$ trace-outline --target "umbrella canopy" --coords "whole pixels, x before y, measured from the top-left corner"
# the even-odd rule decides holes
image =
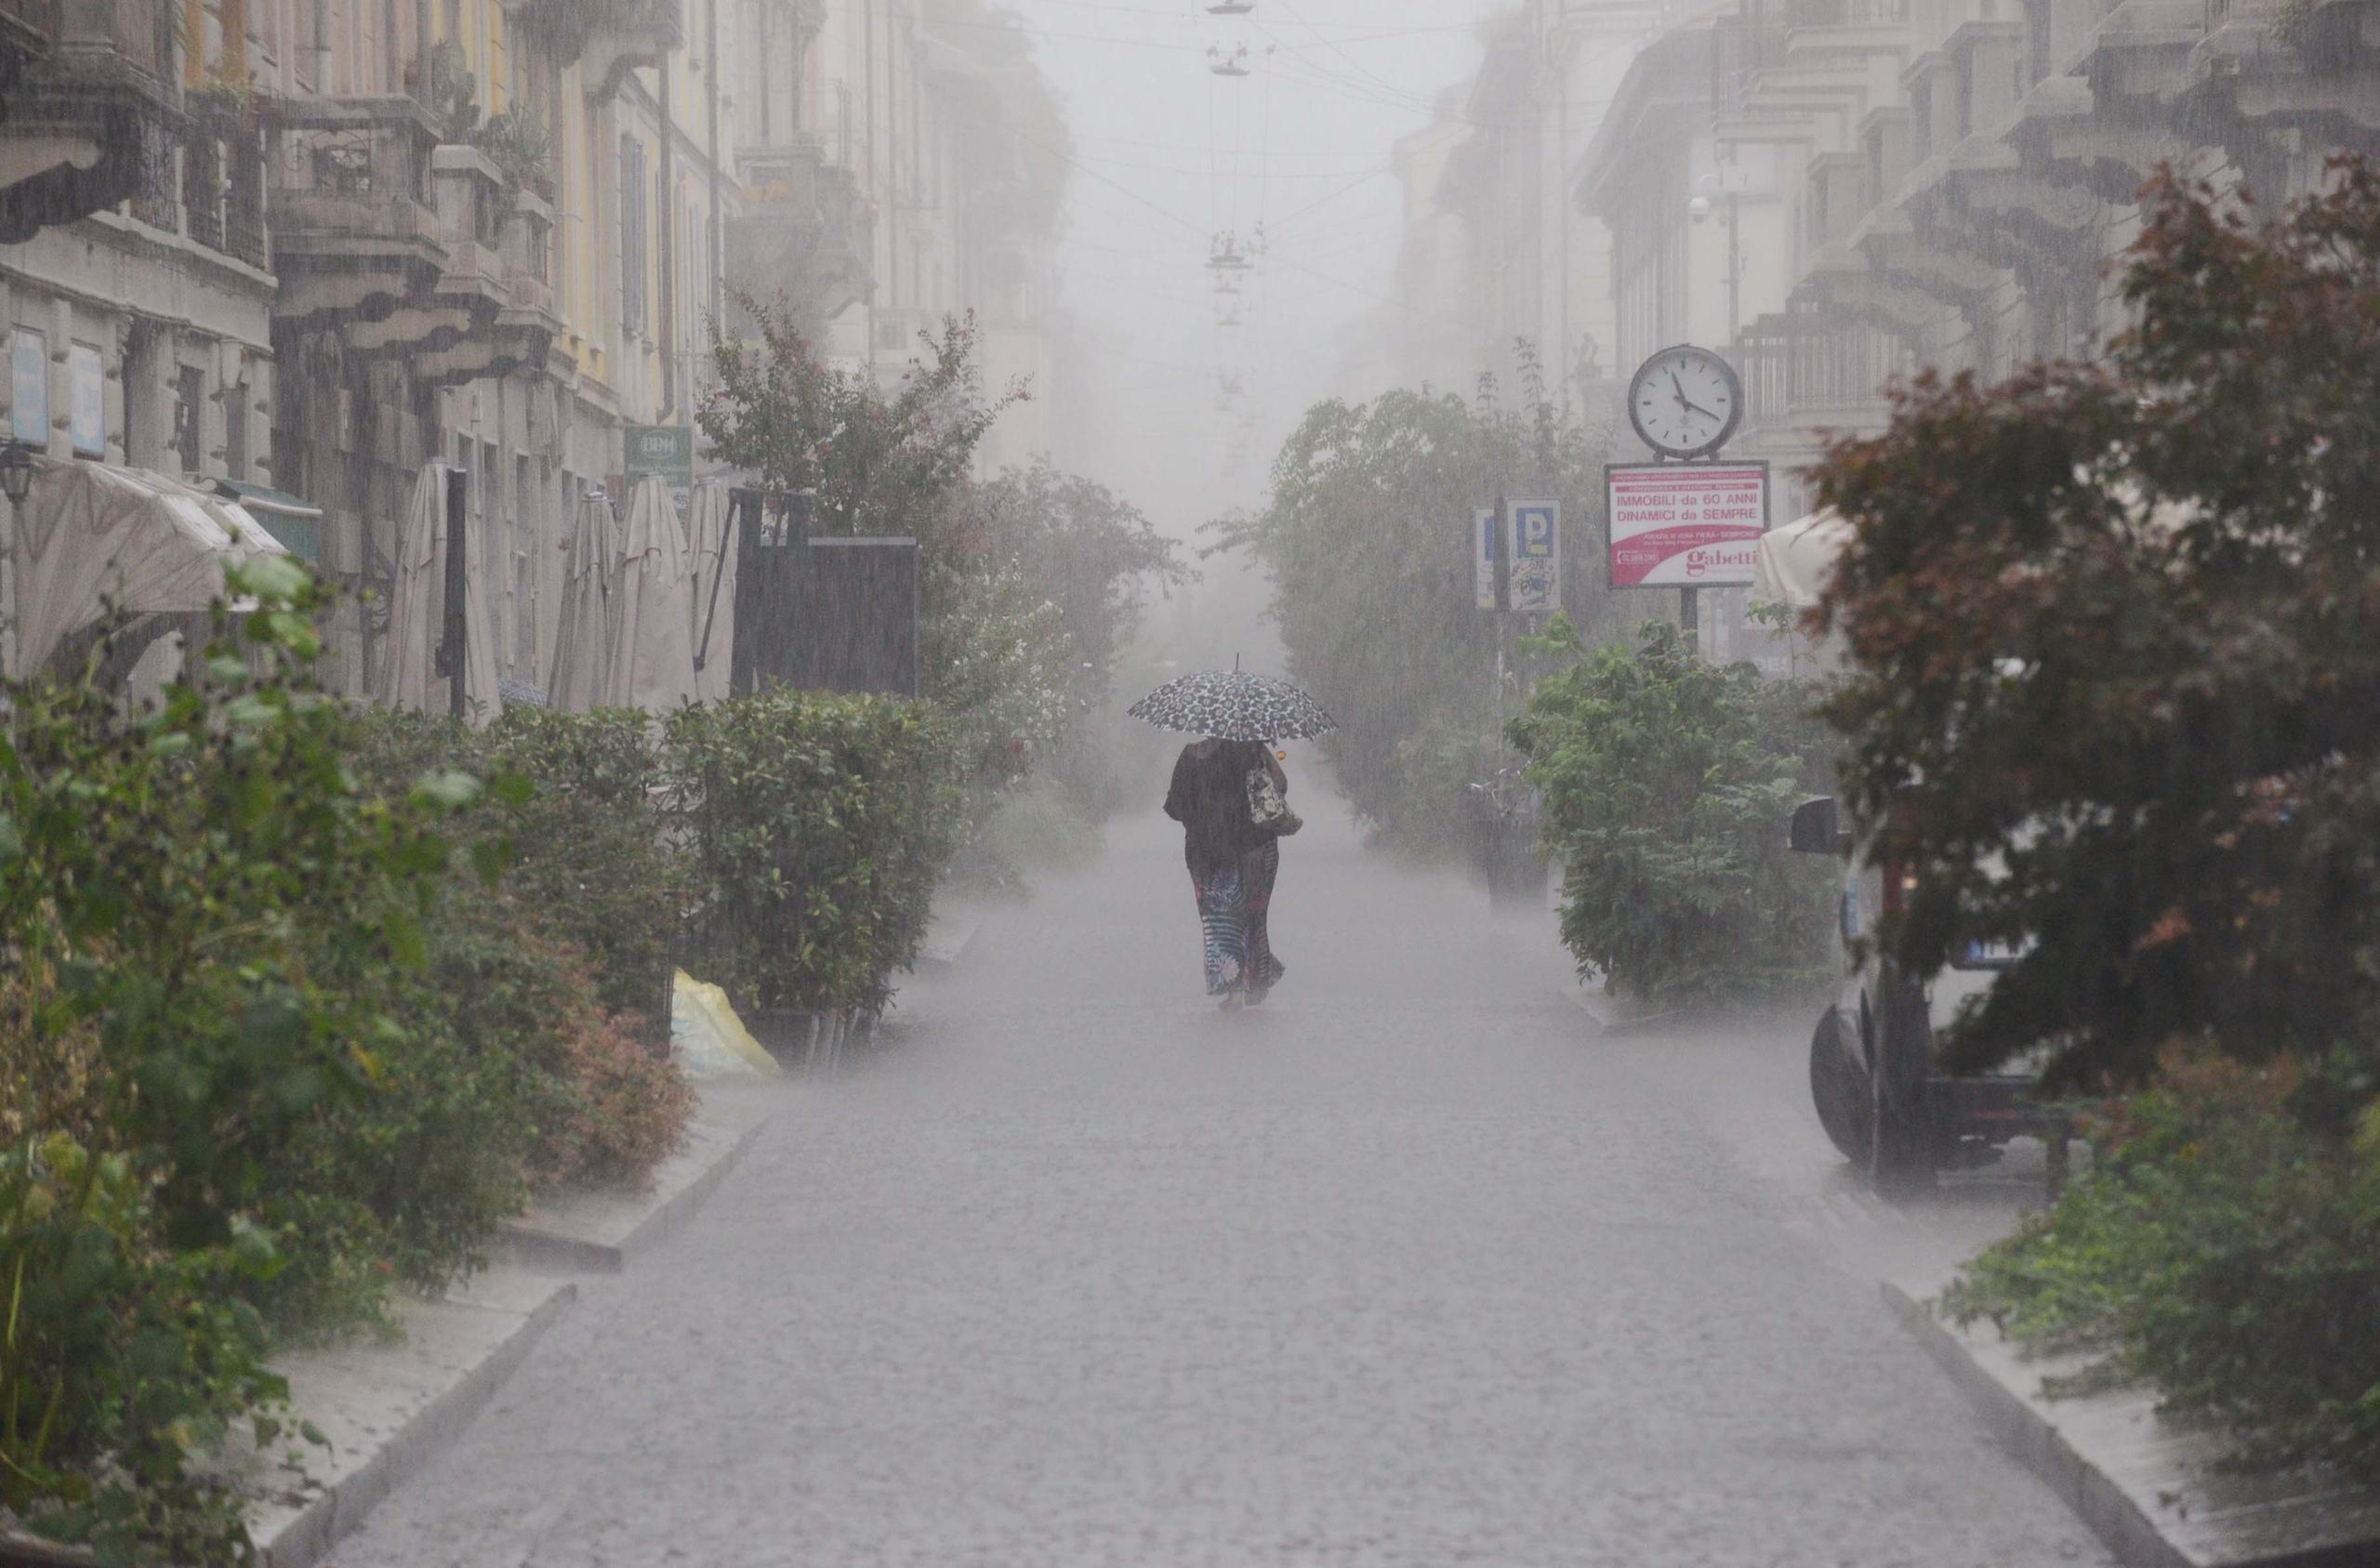
[[[423,466],[402,526],[387,639],[383,645],[372,694],[382,704],[441,713],[449,710],[449,678],[435,671],[435,658],[444,627],[447,465],[441,460]],[[467,568],[464,599],[466,696],[480,722],[491,721],[501,710],[496,647],[486,603],[486,585]]]
[[[651,477],[636,484],[630,494],[623,556],[609,606],[611,656],[601,700],[602,705],[656,710],[675,708],[694,696],[691,599],[694,584],[685,534],[665,480]]]
[[[693,647],[705,655],[704,666],[695,676],[694,700],[707,703],[728,696],[731,676],[736,585],[736,560],[730,537],[730,493],[727,484],[714,480],[695,483],[689,510],[688,532],[694,576],[692,623]],[[707,623],[708,638],[707,650],[703,635]]]
[[[1161,729],[1238,741],[1272,741],[1312,738],[1338,727],[1335,721],[1302,692],[1286,682],[1238,671],[1201,671],[1170,680],[1130,706],[1129,713]]]
[[[1752,597],[1757,600],[1784,603],[1799,611],[1815,605],[1841,551],[1851,538],[1851,526],[1831,507],[1763,534],[1757,549],[1756,578]]]
[[[553,665],[546,688],[551,706],[569,711],[587,711],[603,704],[611,674],[611,601],[625,545],[625,528],[608,500],[598,492],[579,499],[565,527],[565,575]]]
[[[69,637],[113,613],[124,615],[204,612],[224,592],[223,563],[285,551],[240,505],[151,472],[36,456],[33,486],[16,512],[14,541],[19,668],[38,670]]]

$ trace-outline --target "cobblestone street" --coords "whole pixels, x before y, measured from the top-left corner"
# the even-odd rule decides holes
[[[1492,923],[1472,888],[1364,853],[1336,818],[1290,842],[1272,925],[1290,976],[1263,1010],[1223,1016],[1198,995],[1194,917],[1175,840],[1154,821],[1118,824],[1104,860],[991,919],[954,971],[912,982],[884,1047],[833,1080],[805,1080],[702,1215],[622,1277],[597,1281],[459,1444],[390,1500],[333,1559],[344,1568],[482,1565],[807,1564],[924,1568],[1266,1568],[1275,1564],[1643,1568],[2019,1568],[2109,1561],[2064,1505],[2011,1462],[1879,1302],[1871,1257],[1833,1232],[1894,1227],[1843,1193],[1798,1086],[1802,1032],[1712,1046],[1701,1064],[1665,1047],[1604,1039],[1567,999],[1549,923]]]

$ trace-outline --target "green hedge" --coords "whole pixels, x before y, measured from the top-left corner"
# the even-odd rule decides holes
[[[682,1136],[692,1094],[661,1048],[671,965],[682,961],[761,1008],[879,1008],[917,951],[958,820],[958,760],[947,726],[925,705],[779,692],[673,714],[509,712],[483,731],[445,719],[344,708],[310,684],[319,593],[298,568],[272,560],[234,580],[261,608],[221,631],[202,681],[174,686],[158,712],[131,714],[86,683],[10,687],[0,731],[0,1501],[42,1531],[91,1544],[105,1561],[249,1560],[240,1501],[203,1463],[237,1423],[270,1445],[300,1430],[269,1360],[285,1343],[382,1321],[392,1287],[437,1290],[478,1262],[498,1226],[543,1185],[639,1178]]]
[[[1527,712],[1508,728],[1543,797],[1541,841],[1565,865],[1560,929],[1582,973],[1600,972],[1608,990],[1662,1001],[1750,1001],[1822,985],[1833,977],[1830,896],[1840,872],[1832,861],[1787,850],[1786,824],[1799,799],[1823,787],[1819,732],[1803,715],[1809,694],[1796,683],[1765,681],[1750,665],[1720,665],[1702,659],[1675,626],[1646,622],[1634,647],[1588,648],[1560,617],[1532,651],[1567,662],[1535,687]]]
[[[131,715],[86,686],[11,688],[0,749],[0,1062],[7,1090],[0,1208],[0,1498],[39,1528],[93,1543],[105,1560],[236,1561],[247,1551],[236,1499],[196,1464],[235,1420],[258,1420],[268,1438],[282,1385],[265,1369],[276,1319],[302,1299],[374,1298],[406,1211],[337,1129],[377,1135],[393,1125],[460,1132],[489,1086],[443,1070],[444,1045],[407,1027],[403,1004],[445,874],[442,785],[388,795],[361,789],[350,769],[353,725],[306,684],[315,593],[300,571],[279,560],[257,563],[233,585],[262,606],[245,622],[246,648],[218,639],[203,686],[177,685],[157,712]]]
[[[2169,1412],[2215,1420],[2241,1438],[2250,1461],[2276,1465],[2328,1460],[2369,1481],[2380,1479],[2380,1111],[2367,1107],[2338,1127],[2342,1106],[2364,1096],[2360,1070],[2347,1061],[2315,1071],[2291,1060],[2254,1067],[2208,1057],[2170,1062],[2159,1087],[2114,1108],[2091,1127],[2098,1161],[2053,1206],[1979,1256],[1944,1297],[1944,1311],[1962,1324],[1989,1318],[2027,1350],[2097,1352],[2098,1360],[2071,1388],[2136,1381],[2154,1386]]]
[[[951,855],[961,815],[960,761],[951,729],[930,706],[892,698],[839,696],[781,689],[672,713],[667,722],[664,765],[674,824],[692,857],[703,903],[689,926],[689,964],[753,1010],[878,1010],[889,1000],[892,976],[913,964],[926,930],[933,890]]]

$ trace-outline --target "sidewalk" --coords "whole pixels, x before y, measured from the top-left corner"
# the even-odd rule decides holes
[[[284,1354],[276,1366],[289,1380],[293,1413],[321,1430],[330,1446],[300,1446],[295,1470],[283,1469],[283,1456],[241,1450],[227,1459],[256,1496],[250,1526],[264,1568],[311,1568],[389,1495],[459,1437],[579,1294],[568,1272],[615,1272],[689,1218],[716,1189],[784,1100],[781,1085],[712,1080],[703,1083],[686,1146],[640,1192],[564,1193],[543,1201],[506,1227],[496,1263],[436,1300],[401,1298],[393,1312],[403,1337],[392,1343],[364,1340]],[[94,1561],[89,1554],[0,1530],[0,1568],[82,1568]]]
[[[2040,1393],[2044,1379],[2076,1372],[2088,1357],[2025,1359],[1987,1324],[1961,1330],[1936,1316],[1931,1304],[1942,1282],[1885,1284],[1884,1298],[1911,1333],[1968,1395],[2005,1446],[2063,1496],[2124,1563],[2139,1568],[2363,1568],[2380,1561],[2380,1495],[2318,1477],[2231,1473],[2224,1468],[2232,1447],[2220,1434],[2158,1416],[2154,1392],[2135,1389],[2050,1401]]]

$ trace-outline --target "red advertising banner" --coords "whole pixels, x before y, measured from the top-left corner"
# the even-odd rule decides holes
[[[1767,523],[1768,465],[1765,462],[1687,462],[1607,467],[1610,586],[1747,586],[1754,581],[1757,543]]]

